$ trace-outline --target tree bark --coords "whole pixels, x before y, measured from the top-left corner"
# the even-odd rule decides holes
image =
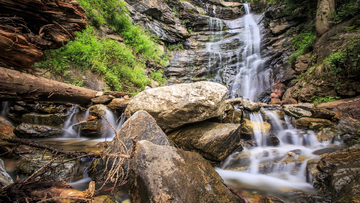
[[[331,15],[335,10],[335,1],[333,0],[318,0],[317,6],[316,23],[316,27],[317,35],[320,36],[327,32],[331,27],[332,22],[331,21]]]
[[[69,38],[73,40],[76,36],[75,31],[80,31],[86,28],[86,18],[84,9],[74,0],[0,0],[0,61],[10,67],[20,70],[32,70],[31,66],[36,62],[40,61],[44,50],[49,49],[56,49],[66,44]]]
[[[91,98],[94,98],[98,92],[98,91],[71,85],[65,83],[59,82],[41,77],[34,76],[29,74],[21,73],[21,72],[0,67],[0,100],[4,100],[8,101],[15,100],[34,100],[47,101],[64,102],[68,102],[80,104],[91,104]]]

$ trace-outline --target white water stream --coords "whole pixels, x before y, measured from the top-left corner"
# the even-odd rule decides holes
[[[233,98],[238,97],[242,97],[251,101],[255,101],[261,92],[263,92],[266,88],[270,87],[269,72],[271,70],[263,71],[263,65],[264,61],[261,57],[260,48],[261,35],[260,37],[260,28],[256,21],[255,22],[254,17],[250,12],[250,8],[248,4],[244,4],[245,12],[246,13],[243,18],[244,28],[244,32],[240,34],[242,34],[242,39],[244,43],[244,49],[242,53],[242,57],[243,61],[239,65],[237,74],[234,82],[231,88],[231,95]]]
[[[308,182],[306,167],[308,160],[313,159],[318,159],[319,157],[313,154],[314,151],[322,148],[329,143],[321,143],[316,140],[315,132],[296,129],[291,125],[291,118],[286,115],[282,121],[274,111],[267,111],[263,108],[264,116],[259,112],[252,112],[248,113],[254,127],[253,139],[256,141],[258,147],[246,148],[241,152],[237,152],[229,156],[220,166],[217,170],[228,186],[238,189],[245,188],[255,191],[269,194],[269,191],[275,193],[281,193],[292,190],[301,190],[312,191],[314,187]],[[244,4],[246,15],[240,19],[233,22],[243,23],[244,31],[241,35],[243,40],[244,48],[241,56],[243,60],[238,63],[237,73],[235,81],[231,87],[230,97],[234,98],[238,97],[242,97],[251,101],[256,101],[260,93],[271,86],[269,78],[270,70],[265,70],[263,66],[264,61],[261,57],[260,48],[260,29],[253,16],[250,12],[249,4]],[[271,125],[271,131],[279,140],[279,145],[274,147],[269,142],[269,135],[264,128],[264,117]],[[235,24],[228,27],[235,27]]]

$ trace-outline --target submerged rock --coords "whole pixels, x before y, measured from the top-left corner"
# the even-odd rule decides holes
[[[15,135],[20,138],[48,138],[59,137],[63,135],[65,131],[58,127],[43,125],[30,124],[24,123],[19,124],[14,130]]]
[[[202,122],[198,123],[190,124],[178,130],[171,132],[168,136],[177,146],[185,150],[190,151],[195,151],[202,155],[204,158],[209,159],[215,161],[222,161],[228,156],[236,149],[239,147],[240,141],[240,133],[239,124],[227,124],[208,122]]]
[[[153,116],[159,126],[163,129],[173,129],[188,123],[192,123],[202,121],[214,117],[218,117],[222,116],[226,106],[225,99],[227,91],[226,87],[217,83],[209,82],[197,82],[195,83],[190,83],[168,86],[157,88],[148,89],[136,95],[131,101],[125,111],[126,116],[129,117],[137,111],[140,110],[144,110]]]
[[[210,164],[202,157],[198,153],[189,152],[169,146],[160,146],[144,140],[137,143],[136,150],[136,155],[133,162],[129,180],[128,182],[130,194],[134,203],[145,202],[179,202],[194,203],[217,202],[243,202],[226,188],[222,179]]]

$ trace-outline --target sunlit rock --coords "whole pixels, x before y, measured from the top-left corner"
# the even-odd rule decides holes
[[[293,104],[285,105],[283,106],[285,113],[286,113],[291,116],[298,118],[303,117],[308,117],[312,116],[312,113],[314,109],[314,105],[309,103],[300,103],[298,104]]]
[[[0,116],[0,138],[11,138],[16,136],[14,134],[13,131],[15,127],[7,120],[5,118]]]
[[[11,184],[12,182],[13,184],[13,181],[11,177],[6,171],[4,163],[2,159],[0,159],[0,187],[4,187]]]
[[[107,114],[109,111],[109,110],[106,105],[100,104],[95,104],[97,105],[92,105],[89,110],[89,114],[93,116],[97,116],[99,118],[105,117],[106,119]]]
[[[301,117],[303,118],[296,119],[294,122],[296,128],[303,129],[308,129],[308,128],[319,131],[320,130],[325,127],[328,127],[333,125],[331,121],[326,119],[317,118]]]
[[[268,134],[270,130],[271,126],[269,123],[265,122],[261,123],[257,122],[253,122],[249,120],[244,118],[241,123],[241,134],[245,134],[250,135],[254,134],[254,129],[256,133]]]
[[[111,95],[101,95],[103,96],[96,97],[91,99],[91,101],[95,104],[107,104],[112,101],[115,97]]]
[[[125,109],[131,100],[132,99],[124,99],[120,98],[116,98],[112,100],[107,106],[109,108],[113,110],[125,110]]]
[[[240,124],[227,124],[208,122],[199,122],[201,123],[196,123],[185,126],[178,130],[171,132],[168,136],[177,146],[185,150],[190,151],[195,151],[202,155],[204,158],[216,161],[221,161],[231,154],[235,149],[239,147],[240,135],[240,129],[239,131]]]
[[[189,203],[210,202],[240,202],[237,196],[228,190],[224,184],[222,179],[210,164],[200,155],[196,153],[184,151],[170,146],[160,146],[144,140],[137,143],[136,149],[136,153],[128,182],[130,195],[134,203],[145,202],[149,201],[152,202],[185,202]]]
[[[227,91],[226,87],[220,84],[211,82],[198,82],[194,83],[190,83],[168,86],[157,88],[152,88],[139,93],[132,99],[125,111],[126,116],[129,117],[137,111],[142,110],[147,111],[156,121],[159,126],[163,129],[167,129],[176,128],[185,124],[202,121],[210,118],[222,116],[226,106],[225,99]]]

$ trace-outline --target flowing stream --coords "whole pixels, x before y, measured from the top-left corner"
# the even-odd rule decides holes
[[[245,190],[266,195],[273,194],[280,196],[286,191],[297,190],[313,191],[313,187],[307,177],[306,165],[308,160],[320,158],[312,153],[325,146],[329,143],[321,143],[316,140],[315,132],[296,129],[291,125],[291,119],[287,116],[280,119],[276,112],[262,109],[263,113],[259,112],[246,112],[253,125],[253,139],[256,141],[257,147],[245,148],[241,153],[237,152],[229,156],[216,170],[222,177],[228,185],[242,192]],[[243,27],[244,31],[239,34],[243,45],[241,56],[242,60],[237,65],[237,72],[236,77],[230,89],[230,98],[242,97],[251,101],[257,101],[257,97],[266,89],[271,86],[269,78],[270,70],[266,70],[263,66],[264,61],[261,57],[260,46],[261,39],[259,26],[252,15],[248,4],[244,4],[246,14],[240,19],[232,22],[243,23],[239,27]],[[269,133],[266,132],[264,122],[269,122],[271,125],[270,133],[274,134],[279,140],[279,144],[276,146],[270,142]],[[234,27],[233,24],[228,27]]]

